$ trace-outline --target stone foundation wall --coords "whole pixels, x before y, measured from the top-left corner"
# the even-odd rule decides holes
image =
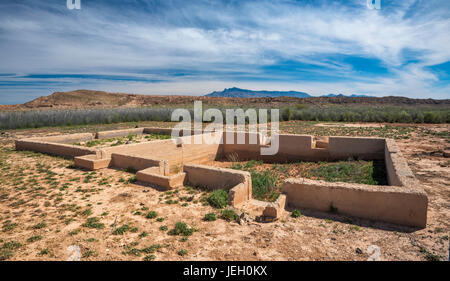
[[[73,157],[86,155],[91,154],[95,154],[98,152],[94,149],[86,148],[78,146],[71,145],[59,143],[54,143],[38,141],[30,140],[16,140],[15,143],[16,150],[26,150],[40,152],[58,156]]]
[[[206,187],[211,190],[222,189],[229,191],[229,203],[235,206],[252,199],[252,186],[250,173],[246,172],[200,165],[218,158],[226,158],[231,155],[240,160],[255,159],[273,163],[280,163],[302,161],[324,161],[345,160],[349,158],[369,160],[384,159],[389,186],[374,186],[346,183],[335,183],[302,179],[287,179],[282,187],[283,194],[276,203],[258,203],[264,210],[266,216],[279,217],[285,202],[294,207],[329,211],[331,207],[340,213],[370,219],[418,227],[426,227],[428,198],[419,182],[414,176],[394,140],[377,138],[343,137],[315,138],[311,136],[283,134],[279,136],[280,146],[277,154],[268,156],[260,156],[260,148],[270,144],[270,139],[264,139],[260,134],[244,133],[245,144],[237,144],[237,133],[232,134],[235,143],[229,143],[223,132],[214,133],[223,139],[221,144],[205,144],[206,137],[214,134],[210,132],[205,134],[180,137],[176,139],[160,140],[96,149],[82,147],[67,144],[95,139],[93,134],[79,134],[15,140],[16,150],[29,150],[64,156],[74,157],[75,165],[92,170],[109,167],[127,168],[132,167],[138,171],[137,176],[138,180],[168,189],[181,186],[184,182],[189,185]],[[135,128],[125,130],[98,132],[96,138],[106,138],[145,133],[170,133],[172,129],[150,128]],[[249,144],[250,136],[256,136],[256,144]],[[203,138],[203,144],[195,144],[195,138]]]
[[[208,188],[210,190],[223,189],[229,191],[229,202],[234,206],[251,199],[252,194],[251,177],[249,172],[240,171],[229,169],[213,167],[202,165],[184,165],[184,171],[186,174],[186,184],[198,187]]]

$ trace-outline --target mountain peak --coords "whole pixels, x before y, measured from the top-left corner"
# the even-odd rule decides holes
[[[211,97],[224,97],[247,98],[254,98],[275,97],[279,97],[284,96],[302,98],[311,97],[310,95],[304,92],[290,91],[256,91],[234,87],[230,88],[226,88],[220,92],[218,90],[204,96]]]

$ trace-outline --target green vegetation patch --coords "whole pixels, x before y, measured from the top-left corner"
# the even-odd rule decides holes
[[[115,229],[114,230],[112,233],[114,235],[122,235],[127,232],[131,230],[131,227],[129,225],[125,224],[126,225],[123,225]]]
[[[217,219],[215,214],[213,213],[209,213],[204,216],[204,221],[215,221]]]
[[[342,161],[333,163],[324,162],[320,162],[318,166],[311,169],[309,173],[310,177],[332,182],[349,182],[372,185],[387,185],[386,173],[383,161]]]
[[[221,218],[227,221],[236,221],[240,218],[239,217],[234,210],[230,209],[226,209],[221,212]]]
[[[6,242],[1,246],[0,251],[0,261],[3,261],[9,259],[14,255],[15,251],[21,247],[22,245],[21,243],[14,241],[9,241],[11,242]]]
[[[85,222],[82,226],[90,228],[101,229],[105,228],[104,227],[104,224],[100,222],[100,219],[96,217],[90,217],[92,218],[88,218],[86,224]]]
[[[295,218],[301,217],[301,212],[299,210],[295,209],[292,213],[291,215],[294,219]]]
[[[170,230],[168,234],[171,235],[177,235],[188,236],[192,235],[195,231],[195,229],[191,227],[190,227],[184,222],[177,222],[172,230]]]
[[[207,201],[212,207],[219,208],[223,208],[227,206],[228,198],[228,192],[222,189],[217,189],[210,193],[210,194],[207,199]]]

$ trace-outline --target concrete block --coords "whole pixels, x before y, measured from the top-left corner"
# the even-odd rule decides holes
[[[263,216],[265,217],[269,217],[279,219],[284,212],[286,201],[286,195],[282,194],[281,194],[275,202],[267,202],[266,206],[263,211]]]
[[[166,176],[159,174],[155,173],[156,171],[154,167],[139,171],[137,171],[136,178],[138,181],[147,183],[161,187],[165,189],[171,189],[176,188],[182,186],[185,179],[186,174],[182,172],[171,176]]]
[[[111,162],[111,158],[99,158],[95,155],[88,155],[84,156],[79,156],[74,158],[74,162],[75,166],[91,170],[96,170],[109,167]]]

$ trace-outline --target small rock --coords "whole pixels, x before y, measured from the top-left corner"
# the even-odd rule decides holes
[[[359,254],[363,254],[363,252],[360,248],[356,248],[356,253]]]
[[[81,259],[81,250],[79,246],[75,245],[72,245],[68,247],[67,248],[66,250],[69,255],[70,255],[67,261],[80,261]]]
[[[446,158],[450,158],[450,150],[446,150],[443,152],[443,156]]]
[[[241,225],[245,224],[249,222],[250,222],[250,218],[248,214],[244,212],[239,216],[238,223]]]

